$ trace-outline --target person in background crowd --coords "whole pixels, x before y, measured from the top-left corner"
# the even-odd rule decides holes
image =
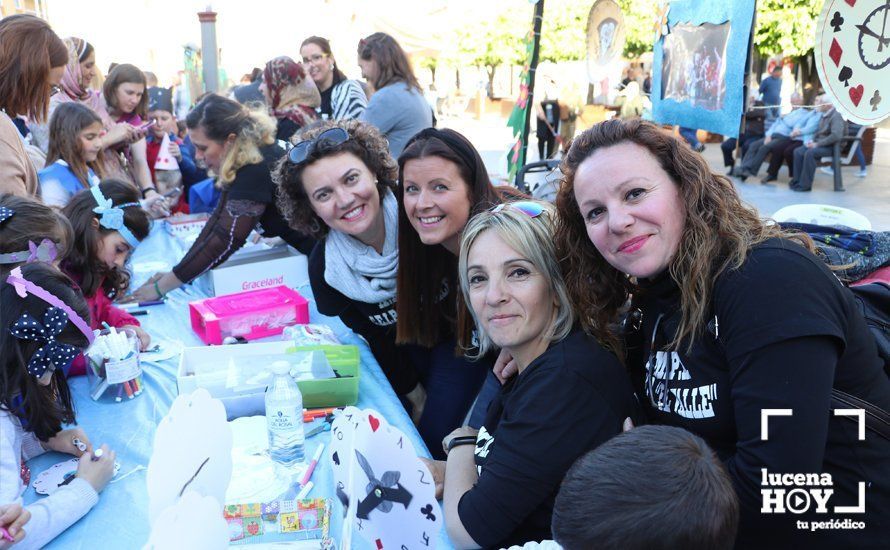
[[[51,92],[60,84],[68,58],[68,51],[64,44],[44,20],[30,15],[13,15],[0,19],[0,191],[25,196],[39,196],[39,189],[36,169],[26,151],[22,136],[12,120],[16,116],[22,115],[33,121],[46,121]]]
[[[704,151],[705,145],[698,140],[697,135],[697,129],[688,127],[684,127],[680,126],[678,131],[681,137],[685,140],[692,150],[700,153]]]
[[[780,116],[781,99],[782,77],[783,68],[781,64],[776,64],[770,72],[770,75],[762,80],[758,88],[762,101],[765,106],[769,107],[767,119],[768,124]]]
[[[277,121],[276,140],[288,142],[296,131],[318,119],[315,110],[321,103],[319,92],[312,79],[308,78],[304,66],[284,55],[270,60],[263,70],[260,91],[264,96],[270,113]]]
[[[754,210],[744,205],[730,180],[712,173],[706,161],[651,122],[608,120],[577,136],[561,167],[565,178],[556,200],[561,222],[555,237],[571,297],[585,330],[628,351],[626,363],[651,423],[682,427],[703,438],[724,462],[740,501],[741,519],[736,547],[813,547],[881,547],[886,545],[890,498],[890,441],[873,432],[862,442],[859,422],[831,413],[837,392],[890,411],[890,384],[874,339],[852,294],[815,254],[812,239],[763,222]],[[763,514],[763,476],[775,474],[829,474],[832,480],[831,506],[856,506],[865,490],[864,529],[809,532],[795,529],[797,520],[817,520],[814,514]],[[762,437],[763,409],[791,409],[793,415],[769,420],[768,437]],[[620,310],[625,310],[632,295],[621,346],[616,330]]]
[[[158,184],[156,165],[161,145],[165,136],[169,138],[168,152],[176,160],[180,174],[180,183],[184,184],[184,189],[178,200],[171,201],[176,205],[172,211],[182,211],[183,203],[187,209],[187,191],[190,184],[205,178],[207,174],[198,169],[194,160],[194,148],[186,146],[183,140],[178,137],[178,131],[177,120],[173,113],[172,93],[169,89],[156,87],[148,89],[148,116],[154,123],[149,129],[149,133],[146,139],[147,147],[147,161],[154,183]],[[169,187],[162,190],[158,187],[160,194],[170,193]]]
[[[739,506],[732,483],[721,461],[705,441],[683,429],[669,426],[642,426],[620,434],[578,459],[565,476],[554,504],[552,525],[553,537],[564,550],[643,550],[653,548],[703,550],[730,550],[734,547],[739,519]]]
[[[110,118],[106,121],[107,129],[117,123],[127,123],[138,131],[138,139],[126,146],[106,149],[106,154],[103,160],[107,176],[133,182],[145,198],[151,198],[158,194],[153,184],[146,156],[146,144],[144,139],[147,129],[143,124],[147,106],[146,83],[144,73],[132,64],[119,64],[111,71],[103,86],[103,97],[106,110]],[[158,202],[164,209],[164,214],[168,213],[164,202]]]
[[[46,167],[38,173],[43,201],[48,205],[59,208],[63,208],[77,192],[99,183],[99,179],[104,173],[99,156],[101,151],[101,137],[103,126],[101,118],[87,106],[73,101],[61,105],[56,109],[50,121],[50,141]]]
[[[330,44],[327,39],[317,36],[311,36],[303,41],[300,48],[303,63],[321,94],[321,105],[316,109],[321,119],[357,119],[364,111],[367,106],[367,98],[360,84],[356,81],[348,79],[344,73],[340,70],[333,56]]]
[[[461,235],[459,266],[461,293],[477,326],[480,356],[496,347],[512,355],[520,373],[499,391],[478,431],[468,427],[458,428],[442,440],[448,462],[424,460],[444,494],[444,522],[450,541],[458,548],[497,548],[550,538],[553,502],[563,476],[577,458],[621,432],[628,418],[636,415],[637,405],[629,377],[616,356],[574,324],[574,313],[561,272],[553,240],[554,207],[530,200],[503,204],[472,217]]]
[[[833,156],[833,145],[840,140],[846,133],[846,123],[841,115],[835,108],[826,95],[822,95],[817,98],[818,127],[811,140],[806,140],[802,146],[794,150],[793,177],[789,184],[792,191],[806,192],[811,190],[816,167],[820,158]]]
[[[239,86],[235,87],[232,93],[234,99],[244,105],[254,102],[264,103],[266,100],[260,89],[262,81],[263,70],[255,67],[247,77],[247,82]]]
[[[743,181],[749,177],[756,176],[767,155],[772,155],[768,176],[777,176],[782,163],[782,154],[786,146],[791,142],[815,131],[818,124],[818,115],[813,111],[801,107],[802,99],[800,95],[796,93],[791,96],[792,111],[776,120],[767,128],[764,138],[752,142],[749,146],[748,152],[743,156],[741,164],[735,168],[732,175],[738,177]]]
[[[421,88],[414,74],[407,56],[395,39],[388,34],[377,32],[359,41],[358,54],[362,75],[374,89],[366,109],[359,118],[377,127],[389,142],[391,157],[398,158],[408,141],[420,131],[432,126],[432,111],[425,99]]]
[[[462,424],[485,379],[490,362],[487,358],[475,360],[466,357],[473,352],[473,321],[463,302],[459,299],[457,261],[461,233],[470,217],[510,198],[526,198],[511,188],[494,188],[480,155],[467,138],[453,130],[428,128],[415,136],[408,144],[399,159],[399,263],[397,282],[397,343],[414,345],[415,364],[423,366],[419,376],[419,392],[425,394],[418,430],[435,459],[445,456],[439,447],[443,437]],[[488,404],[500,388],[493,378],[486,385],[470,418],[470,426],[479,427]]]
[[[221,191],[219,202],[197,239],[183,258],[170,272],[157,273],[126,299],[134,301],[145,301],[157,299],[222,263],[243,246],[251,232],[256,229],[268,237],[279,237],[301,252],[308,255],[315,243],[314,239],[289,227],[276,204],[276,192],[270,171],[285,152],[275,144],[275,121],[262,109],[249,109],[235,101],[216,94],[207,94],[189,114],[187,124],[197,150],[196,160],[203,163],[217,178],[217,186]]]
[[[738,138],[728,138],[721,145],[724,161],[724,166],[728,167],[727,175],[730,175],[735,166],[735,159],[734,155],[736,147],[740,144],[742,158],[744,157],[749,145],[753,142],[764,137],[764,121],[766,114],[761,101],[756,99],[756,95],[749,98],[749,106],[744,115],[745,124],[743,133]]]

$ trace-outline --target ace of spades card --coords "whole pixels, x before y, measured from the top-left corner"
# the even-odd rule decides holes
[[[831,100],[845,119],[863,125],[873,125],[890,116],[890,25],[890,2],[870,0],[825,0],[817,27],[815,50],[816,68],[822,84]]]
[[[407,550],[435,548],[442,522],[442,514],[435,497],[435,485],[427,468],[418,458],[409,438],[395,427],[390,426],[378,412],[371,409],[363,410],[347,407],[334,421],[332,428],[331,459],[337,493],[346,515],[345,521],[351,521],[353,529],[374,548],[383,549]],[[344,434],[341,440],[337,438],[335,430]]]

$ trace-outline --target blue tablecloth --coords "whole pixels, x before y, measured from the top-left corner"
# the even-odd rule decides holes
[[[121,469],[116,479],[104,490],[96,507],[51,543],[48,547],[69,549],[122,548],[139,548],[146,542],[150,531],[145,471],[151,455],[156,427],[178,394],[176,379],[178,357],[158,364],[144,364],[144,394],[120,403],[96,403],[89,396],[86,377],[74,377],[69,382],[75,403],[77,420],[95,445],[106,443],[116,452]],[[310,301],[310,321],[330,325],[342,342],[359,346],[361,353],[361,374],[358,407],[376,409],[393,425],[408,435],[418,453],[429,458],[427,449],[364,341],[353,333],[338,319],[320,315],[316,310],[310,287],[306,286],[296,289]],[[139,317],[143,327],[155,338],[181,341],[186,346],[204,345],[189,326],[188,302],[207,297],[200,282],[171,292],[164,305],[149,307],[150,315]],[[163,222],[156,222],[150,236],[135,250],[132,261],[134,272],[133,289],[155,271],[143,269],[166,263],[169,270],[184,252],[183,247],[165,231]],[[310,495],[332,497],[334,493],[331,470],[323,459],[312,478],[315,486]],[[52,452],[30,460],[29,465],[34,477],[55,463],[71,457]],[[331,534],[338,539],[342,523],[342,508],[335,499]],[[311,456],[318,444],[329,442],[329,431],[307,440],[307,455]],[[30,486],[24,494],[25,505],[40,498]],[[370,548],[355,531],[353,539],[353,548]],[[451,548],[443,527],[437,548]]]

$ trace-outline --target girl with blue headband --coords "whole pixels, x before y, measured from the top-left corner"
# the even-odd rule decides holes
[[[139,206],[139,193],[132,185],[115,180],[107,179],[92,188],[78,192],[62,211],[71,223],[74,235],[73,247],[61,267],[81,288],[89,304],[93,329],[101,328],[104,323],[117,328],[131,328],[139,337],[142,349],[147,348],[150,343],[150,336],[140,328],[140,323],[132,315],[113,305],[114,298],[125,294],[129,286],[129,274],[124,267],[131,253],[149,233],[150,223],[147,213]],[[79,361],[69,374],[79,374],[81,370]]]

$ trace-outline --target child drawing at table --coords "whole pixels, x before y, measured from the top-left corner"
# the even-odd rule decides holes
[[[147,214],[139,205],[139,192],[131,185],[115,180],[107,179],[91,189],[79,192],[62,211],[73,227],[74,241],[71,251],[61,265],[62,270],[80,285],[90,309],[91,328],[96,329],[102,328],[106,322],[111,327],[132,329],[139,338],[142,350],[150,345],[150,336],[142,329],[135,317],[112,304],[113,298],[124,295],[129,286],[129,274],[125,268],[129,256],[139,243],[149,235],[150,221]],[[77,362],[69,374],[82,374],[86,370]]]
[[[22,495],[32,477],[25,461],[49,450],[80,456],[75,479],[49,496],[24,508],[31,515],[25,526],[28,534],[15,548],[41,548],[87,513],[98,502],[99,494],[112,477],[115,453],[103,445],[101,457],[94,457],[94,448],[81,428],[63,429],[63,425],[75,423],[71,394],[62,370],[88,346],[94,336],[87,323],[89,313],[86,302],[71,280],[49,264],[38,262],[17,267],[0,284],[0,310],[4,311],[0,328],[0,503],[22,504]],[[15,540],[22,526],[13,524]]]
[[[50,136],[46,167],[38,172],[42,198],[47,205],[60,208],[64,207],[75,193],[98,183],[103,172],[99,155],[103,146],[102,139],[104,132],[101,118],[90,108],[79,103],[65,103],[56,108],[50,121]]]

